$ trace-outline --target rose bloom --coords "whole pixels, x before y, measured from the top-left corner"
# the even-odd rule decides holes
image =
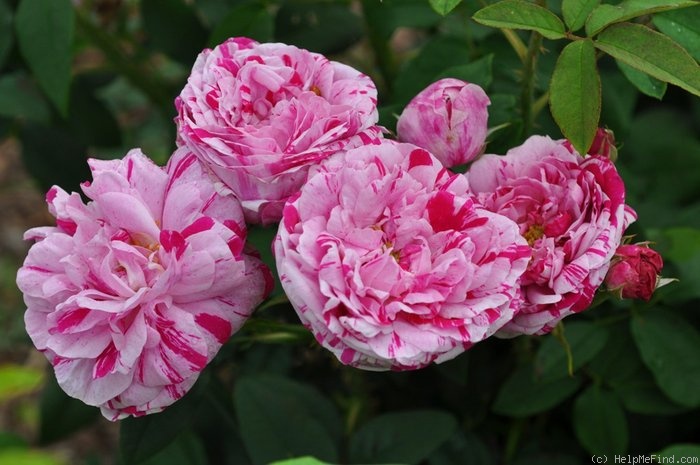
[[[448,360],[491,335],[512,318],[519,306],[519,280],[530,257],[530,250],[513,221],[477,206],[468,194],[465,177],[451,174],[428,152],[413,145],[386,142],[360,147],[330,159],[315,170],[301,192],[286,204],[274,246],[277,265],[283,287],[304,325],[311,330],[321,345],[333,352],[342,363],[369,370],[400,370],[420,368],[430,363]]]
[[[297,192],[305,180],[310,166],[341,150],[365,144],[381,136],[381,130],[377,126],[376,89],[371,79],[353,68],[327,59],[321,55],[280,43],[259,44],[249,38],[231,38],[212,50],[204,50],[196,60],[187,84],[176,101],[179,145],[185,145],[213,170],[240,199],[247,222],[267,224],[279,221],[284,203],[289,196]]]
[[[552,330],[560,320],[566,316],[586,309],[603,280],[626,227],[636,219],[636,214],[626,205],[624,184],[612,162],[604,156],[581,156],[563,142],[540,136],[532,136],[522,145],[509,151],[506,156],[486,155],[477,160],[466,174],[472,191],[487,209],[504,215],[518,223],[521,233],[532,247],[533,257],[522,280],[522,285],[525,301],[519,313],[499,334],[507,336],[521,334],[544,334]]]
[[[477,85],[447,77],[432,84],[418,94],[406,107],[399,118],[397,125],[398,140],[418,145],[429,151],[448,168],[469,162],[482,153],[487,135],[488,106],[490,101],[483,89]]]
[[[240,327],[270,287],[269,272],[260,260],[243,252],[245,233],[242,211],[235,197],[221,186],[216,186],[193,154],[181,149],[173,155],[166,172],[137,150],[130,151],[123,160],[89,160],[94,182],[82,184],[83,193],[92,200],[85,205],[78,193],[69,194],[55,186],[46,194],[50,212],[56,217],[57,226],[30,229],[24,238],[36,240],[16,278],[28,308],[25,314],[26,329],[36,347],[45,354],[54,367],[59,385],[71,396],[100,408],[104,416],[111,420],[161,411],[187,392],[224,342]]]
[[[621,298],[634,298],[650,300],[654,290],[658,287],[661,269],[663,268],[663,259],[658,252],[650,248],[647,243],[622,245],[618,247],[605,280],[606,285],[610,290],[619,292]]]

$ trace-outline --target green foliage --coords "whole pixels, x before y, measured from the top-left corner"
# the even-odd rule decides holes
[[[375,417],[360,428],[352,438],[350,445],[350,458],[353,463],[379,463],[396,462],[411,465],[418,464],[452,436],[457,426],[455,419],[447,413],[435,410],[415,410],[410,412],[389,413]]]
[[[11,364],[0,365],[0,403],[4,402],[14,397],[32,392],[38,388],[43,380],[44,374],[42,370]]]
[[[593,323],[582,321],[564,325],[563,337],[571,354],[572,370],[575,371],[594,358],[604,347],[608,339],[608,332],[605,327],[601,327]],[[569,362],[567,352],[558,338],[553,335],[545,337],[537,352],[535,360],[535,369],[543,382],[556,380],[569,375]]]
[[[621,23],[610,27],[601,33],[595,43],[596,47],[624,63],[663,81],[676,85],[700,97],[700,65],[681,47],[667,37],[644,26],[630,23]]]
[[[434,10],[443,16],[447,15],[451,11],[463,0],[429,0],[430,4]]]
[[[54,377],[48,377],[43,390],[40,401],[40,419],[39,440],[40,444],[50,444],[70,436],[82,429],[96,422],[99,416],[99,409],[89,406],[76,399],[68,397],[59,386]]]
[[[517,368],[503,384],[500,389],[493,405],[493,412],[513,417],[526,417],[540,413],[550,409],[561,403],[571,395],[580,387],[582,380],[579,376],[569,377],[562,377],[552,380],[542,380],[533,366],[528,364]]]
[[[592,455],[616,454],[620,455],[626,452],[628,444],[628,431],[624,412],[617,398],[611,393],[605,391],[596,386],[592,386],[578,396],[574,404],[573,413],[573,423],[575,432],[581,443]]]
[[[601,83],[596,66],[595,51],[593,44],[590,40],[573,41],[564,48],[559,57],[550,85],[550,104],[552,115],[566,138],[570,140],[579,153],[586,153],[594,138],[598,125],[601,108]]]
[[[590,14],[586,22],[586,33],[590,36],[597,34],[606,27],[610,25],[653,13],[693,6],[697,4],[694,0],[679,1],[675,2],[666,0],[626,0],[616,5],[603,4],[594,9]]]
[[[536,31],[550,39],[559,39],[565,37],[565,27],[561,20],[554,14],[545,8],[523,0],[502,0],[499,2],[488,6],[478,11],[473,17],[473,19],[483,25],[495,27],[530,30]]]
[[[654,15],[653,20],[653,24],[662,32],[683,46],[691,55],[696,60],[700,60],[700,5],[679,11],[669,11],[658,15]]]
[[[342,432],[342,425],[334,406],[312,387],[283,378],[270,375],[259,375],[240,379],[236,385],[234,397],[243,440],[254,465],[264,465],[274,461],[290,457],[309,455],[331,462],[337,462],[338,458],[337,446]]]
[[[661,100],[666,92],[667,84],[646,74],[631,67],[623,62],[618,61],[617,64],[620,70],[629,81],[642,93],[651,97]]]
[[[600,0],[562,0],[562,11],[565,22],[571,31],[576,31],[582,28],[591,12],[600,4]]]
[[[33,72],[41,87],[50,99],[63,114],[67,114],[70,83],[71,79],[71,62],[74,27],[74,13],[70,0],[21,0],[16,15],[15,22],[19,47],[30,68]]]
[[[700,382],[700,333],[683,319],[668,312],[657,311],[632,319],[632,332],[644,362],[653,374],[658,385],[669,398],[682,405],[693,407],[700,407],[700,390],[696,389]]]

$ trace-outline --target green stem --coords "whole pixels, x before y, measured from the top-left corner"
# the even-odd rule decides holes
[[[94,25],[85,15],[76,10],[76,20],[78,26],[89,40],[93,44],[101,50],[110,63],[136,87],[142,91],[157,107],[166,119],[172,118],[174,110],[173,102],[167,91],[167,85],[155,77],[156,73],[142,62],[137,62],[124,51],[117,39],[107,32]]]
[[[247,333],[236,339],[239,342],[247,341],[250,342],[276,343],[297,342],[306,342],[310,341],[312,337],[310,332],[301,325],[285,323],[267,319],[250,318],[245,324],[243,330]]]
[[[504,457],[504,463],[507,464],[511,463],[516,454],[518,448],[518,444],[522,435],[523,429],[525,425],[525,419],[514,419],[511,423],[506,442]]]

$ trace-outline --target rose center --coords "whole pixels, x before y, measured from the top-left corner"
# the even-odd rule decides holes
[[[536,241],[541,238],[544,234],[544,227],[539,224],[532,224],[526,231],[523,236],[527,241],[530,246],[533,246]]]

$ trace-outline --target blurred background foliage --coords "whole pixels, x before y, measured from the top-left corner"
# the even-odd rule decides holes
[[[86,158],[118,158],[135,146],[162,164],[174,148],[174,102],[199,51],[232,36],[248,36],[261,41],[280,41],[319,52],[370,74],[379,88],[380,123],[392,130],[404,105],[426,85],[441,77],[457,77],[483,86],[491,98],[489,153],[503,153],[533,133],[563,137],[547,106],[551,77],[566,42],[543,39],[536,31],[502,31],[476,23],[470,18],[489,2],[429,0],[0,0],[0,331],[0,465],[207,464],[258,465],[309,455],[293,464],[344,463],[457,465],[478,464],[587,464],[592,454],[638,454],[699,455],[700,427],[700,100],[599,52],[597,66],[603,86],[599,125],[613,129],[620,144],[618,165],[627,185],[629,201],[641,218],[630,230],[636,241],[652,239],[666,260],[664,275],[680,281],[661,289],[649,304],[600,298],[598,307],[569,319],[554,334],[539,338],[489,339],[452,361],[411,373],[371,373],[343,367],[299,328],[294,312],[277,291],[255,320],[229,342],[188,395],[163,413],[113,424],[101,418],[97,410],[65,396],[23,330],[23,303],[13,281],[28,246],[20,240],[24,228],[51,223],[41,196],[53,183],[74,191],[88,176]],[[681,44],[695,60],[700,59],[700,6],[664,12],[682,2],[626,0],[644,14],[630,20],[659,30]],[[249,236],[269,263],[272,229],[254,229]],[[532,73],[527,73],[517,44],[533,49]],[[561,16],[562,2],[551,0],[544,6]],[[579,1],[590,12],[599,2]],[[265,328],[265,321],[276,321],[274,332]]]

